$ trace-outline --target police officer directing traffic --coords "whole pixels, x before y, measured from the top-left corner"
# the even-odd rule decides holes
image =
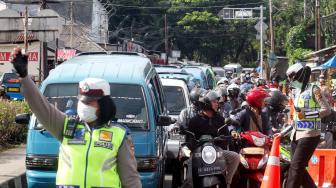
[[[116,111],[115,106],[110,96],[110,88],[109,84],[106,80],[98,78],[86,78],[79,83],[79,94],[77,108],[78,118],[71,118],[66,115],[48,102],[28,76],[27,56],[21,54],[21,49],[17,48],[13,53],[12,60],[14,67],[21,78],[21,85],[24,96],[32,111],[43,126],[57,139],[61,142],[56,182],[56,187],[70,187],[74,188],[99,187],[114,187],[139,188],[141,185],[136,160],[134,156],[134,147],[127,128],[110,120],[114,118]]]
[[[306,166],[308,166],[308,162],[312,155],[320,140],[321,126],[321,118],[322,118],[330,114],[330,107],[322,94],[320,89],[317,85],[309,83],[311,72],[311,68],[300,63],[297,63],[288,68],[286,73],[289,79],[291,87],[295,88],[294,97],[294,106],[295,110],[294,115],[294,128],[291,137],[291,150],[292,158],[289,170],[287,184],[286,188],[297,188],[301,186],[307,188],[316,187],[314,182],[306,170]]]

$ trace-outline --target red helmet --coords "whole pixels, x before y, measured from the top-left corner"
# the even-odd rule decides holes
[[[257,108],[261,108],[262,106],[262,102],[265,98],[270,97],[270,96],[267,91],[261,88],[255,88],[247,93],[246,100],[249,104],[251,106]]]

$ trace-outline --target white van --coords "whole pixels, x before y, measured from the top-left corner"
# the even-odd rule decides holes
[[[231,63],[229,64],[224,66],[224,69],[226,73],[230,71],[231,73],[232,71],[232,76],[235,77],[239,77],[242,72],[242,66],[240,64],[236,63]]]

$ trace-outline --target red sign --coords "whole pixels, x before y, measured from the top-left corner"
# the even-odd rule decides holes
[[[75,56],[76,54],[76,50],[74,49],[58,49],[57,51],[57,55],[59,59],[67,60]]]
[[[39,56],[38,52],[28,52],[28,61],[38,61],[39,60]]]
[[[10,60],[11,52],[0,52],[0,62],[9,62]],[[37,62],[39,59],[39,53],[37,52],[28,52],[28,61],[30,61]]]
[[[10,59],[10,57],[11,53],[9,52],[0,52],[0,62],[7,61],[11,60]]]

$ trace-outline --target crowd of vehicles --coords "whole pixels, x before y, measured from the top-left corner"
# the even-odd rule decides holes
[[[240,164],[235,183],[237,187],[260,187],[272,143],[272,136],[253,131],[241,132],[238,139],[231,136],[221,136],[220,132],[228,126],[235,126],[234,121],[223,122],[223,127],[218,129],[218,136],[206,135],[197,138],[189,131],[180,132],[175,129],[175,122],[182,110],[192,106],[188,93],[197,86],[206,90],[215,89],[223,78],[228,80],[222,84],[236,84],[238,78],[247,83],[252,82],[249,77],[240,77],[254,71],[249,69],[244,69],[238,64],[230,64],[223,67],[212,68],[206,65],[157,65],[153,66],[149,59],[135,53],[110,54],[106,53],[82,53],[56,67],[42,84],[40,89],[50,102],[69,115],[76,115],[76,109],[79,81],[87,77],[97,77],[106,79],[110,84],[112,97],[117,107],[117,121],[126,125],[130,129],[135,148],[135,154],[143,188],[163,187],[165,173],[173,173],[173,187],[189,185],[190,181],[193,187],[225,187],[225,177],[221,176],[227,165],[222,155],[223,148],[216,146],[218,142],[225,143],[226,149],[234,151],[240,155]],[[60,143],[41,125],[34,115],[26,114],[19,114],[16,119],[17,123],[28,124],[28,130],[26,160],[28,187],[54,187]],[[7,88],[20,88],[19,82],[15,82],[16,76],[7,80],[7,74],[3,74],[1,82],[7,89],[5,94],[12,98],[23,99],[11,93],[20,91]],[[282,143],[281,154],[282,182],[286,179],[290,158],[287,145]],[[191,151],[185,138],[188,134],[196,144],[196,148]],[[237,95],[237,101],[239,96],[241,110],[247,106],[242,103],[245,96]],[[232,97],[231,89],[222,96]],[[232,109],[231,117],[235,115],[237,109]],[[279,129],[285,128],[287,124],[283,122]],[[281,114],[287,116],[286,111]],[[332,127],[327,130],[332,131]]]

